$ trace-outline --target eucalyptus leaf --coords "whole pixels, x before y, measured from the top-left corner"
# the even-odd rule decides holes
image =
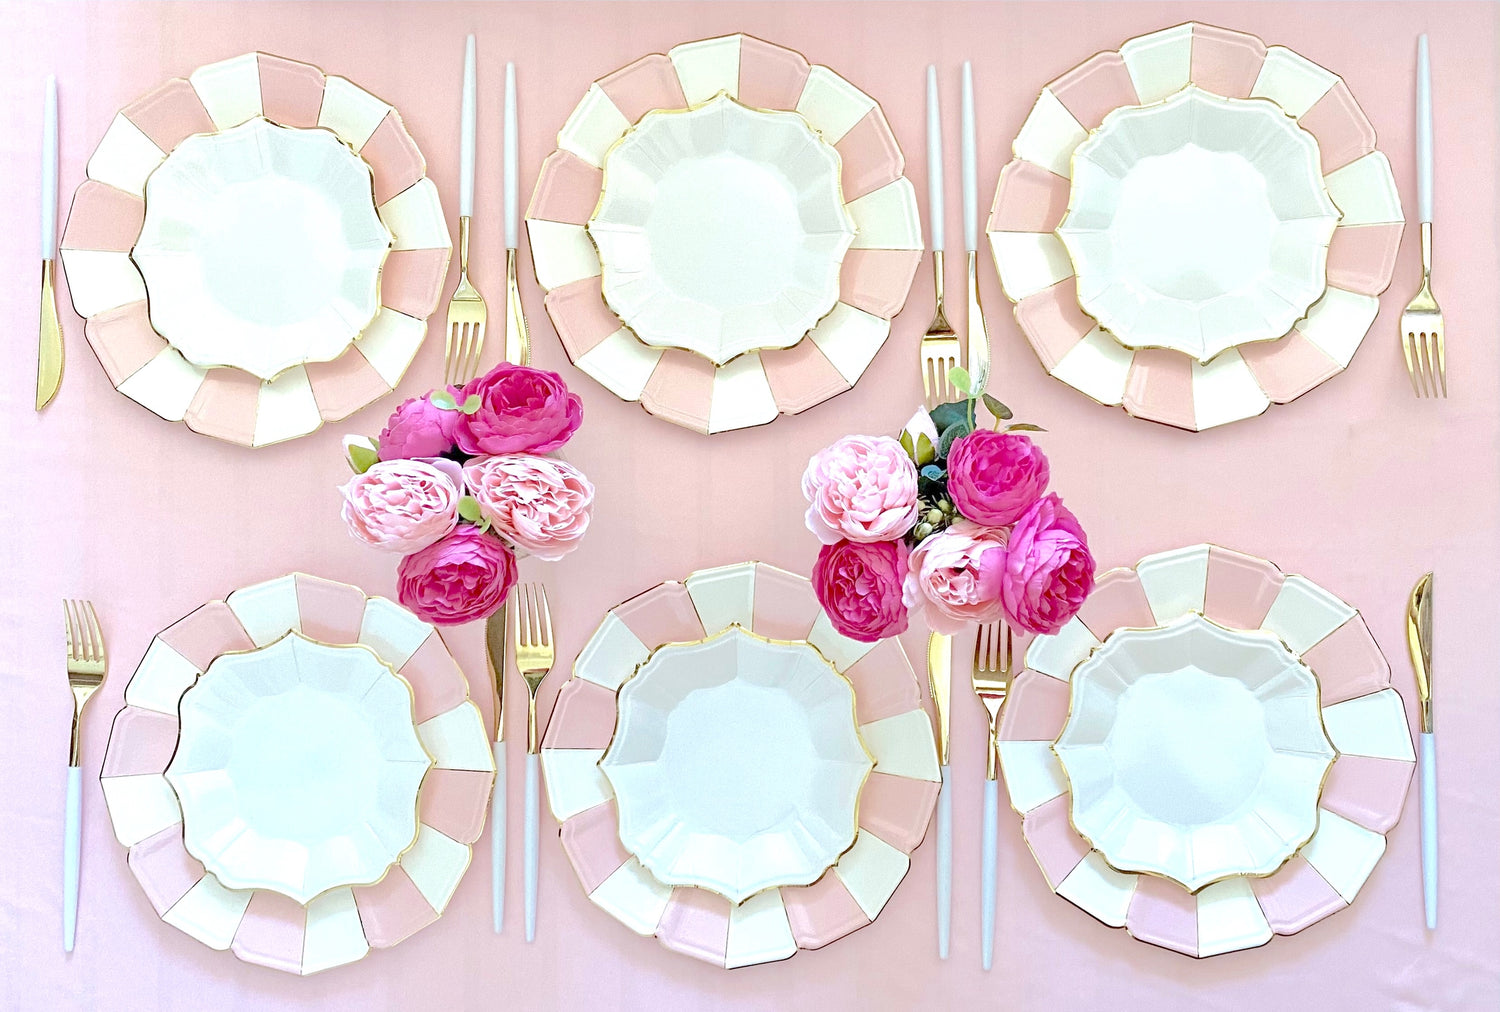
[[[930,413],[934,426],[940,433],[945,431],[956,422],[968,420],[968,401],[958,401],[938,405]]]
[[[356,474],[363,474],[379,460],[378,451],[369,445],[351,441],[346,447],[346,456],[351,467]]]
[[[434,389],[428,396],[429,401],[436,407],[446,410],[456,410],[458,406],[452,394],[448,391],[444,389]]]
[[[475,415],[483,402],[479,394],[470,394],[458,408],[464,415]]]
[[[936,450],[928,436],[923,433],[918,436],[914,461],[919,467],[932,463],[936,458]]]
[[[948,376],[949,380],[956,389],[967,396],[973,396],[972,379],[967,370],[961,367],[953,367],[949,372]]]
[[[986,407],[991,413],[995,417],[1002,420],[1009,420],[1013,418],[1013,412],[1004,404],[988,393],[983,393],[982,398]]]
[[[478,524],[485,522],[478,502],[473,496],[464,496],[459,499],[457,506],[459,517],[471,523]]]
[[[1007,426],[1006,431],[1024,431],[1043,432],[1048,431],[1044,428],[1030,423],[1015,423]]]
[[[945,459],[949,456],[954,442],[967,435],[972,431],[967,419],[954,423],[942,432],[938,448],[940,457]]]

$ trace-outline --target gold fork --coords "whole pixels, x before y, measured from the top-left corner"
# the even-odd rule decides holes
[[[529,584],[516,587],[513,611],[515,615],[514,650],[516,667],[525,680],[528,692],[528,709],[525,808],[525,919],[526,941],[534,941],[537,901],[539,821],[538,769],[540,742],[537,730],[536,705],[538,689],[555,662],[555,651],[550,612],[544,587],[539,584]]]
[[[448,305],[444,379],[444,384],[463,385],[473,378],[477,372],[485,334],[487,315],[487,304],[468,277],[468,256],[473,194],[474,161],[476,126],[476,65],[474,36],[470,35],[466,42],[464,77],[461,112],[461,154],[459,244],[459,283]]]
[[[998,807],[997,769],[999,746],[998,738],[1001,715],[1009,688],[1013,667],[1013,635],[1008,623],[1001,621],[980,625],[977,630],[972,680],[974,691],[989,714],[989,724],[982,847],[982,956],[984,969],[989,970],[992,964],[995,914],[996,856]]]
[[[1421,287],[1401,315],[1400,326],[1404,358],[1417,397],[1447,397],[1443,315],[1431,289],[1433,147],[1432,142],[1430,77],[1427,38],[1425,34],[1419,37],[1417,88],[1418,176],[1422,278]]]
[[[950,378],[951,371],[959,365],[961,349],[957,334],[946,318],[944,306],[944,283],[943,172],[941,126],[935,67],[929,65],[927,82],[929,209],[935,300],[935,314],[920,343],[919,356],[925,400],[928,408],[958,400],[958,392]]]
[[[65,600],[66,670],[74,704],[70,741],[65,817],[64,864],[63,890],[64,894],[63,927],[65,952],[71,952],[74,946],[78,898],[81,822],[81,786],[80,739],[81,719],[86,705],[104,682],[107,672],[107,658],[103,634],[92,604],[88,601]]]

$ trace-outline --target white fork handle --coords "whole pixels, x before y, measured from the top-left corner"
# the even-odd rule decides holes
[[[1430,70],[1427,35],[1421,34],[1418,44],[1416,113],[1417,119],[1418,192],[1420,221],[1430,223],[1433,219],[1433,150]]]
[[[493,743],[493,753],[496,770],[491,802],[491,846],[493,931],[498,934],[502,931],[505,902],[505,880],[507,837],[506,749],[504,740]]]
[[[461,111],[460,200],[460,215],[466,217],[472,216],[474,184],[476,130],[476,105],[477,97],[475,36],[469,34],[466,43]]]
[[[944,194],[942,137],[936,67],[930,64],[927,70],[927,140],[929,199],[929,212],[932,250],[944,249]]]
[[[66,792],[65,809],[63,877],[64,906],[63,911],[63,943],[65,952],[71,953],[74,948],[79,887],[81,823],[81,767],[69,766]]]
[[[975,252],[978,248],[978,238],[977,144],[971,63],[965,60],[962,69],[961,126],[962,160],[962,189],[963,193],[965,246],[966,252]]]
[[[503,144],[505,244],[508,249],[518,249],[518,134],[517,105],[514,63],[506,64],[504,140]]]
[[[941,783],[937,806],[937,837],[936,874],[938,951],[940,959],[947,959],[950,951],[952,879],[952,811],[949,779],[950,767],[944,764],[940,767]]]
[[[528,752],[526,758],[524,867],[525,875],[525,940],[531,943],[535,937],[538,882],[539,812],[539,787],[538,754]]]
[[[1421,833],[1425,917],[1428,930],[1435,930],[1437,922],[1438,876],[1437,803],[1435,741],[1433,733],[1420,733]]]
[[[41,209],[41,259],[53,259],[56,251],[56,218],[58,171],[57,91],[55,77],[48,76],[46,83],[42,148]]]
[[[983,969],[987,971],[992,968],[996,904],[996,868],[998,780],[987,779],[985,783],[982,848],[982,901],[981,948]]]

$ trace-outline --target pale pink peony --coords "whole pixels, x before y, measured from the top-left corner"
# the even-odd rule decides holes
[[[486,618],[499,609],[517,578],[516,560],[512,551],[495,533],[482,532],[473,524],[461,524],[446,537],[418,552],[405,556],[398,566],[398,595],[400,602],[425,621],[449,625]]]
[[[463,468],[465,482],[484,516],[503,537],[541,559],[554,562],[575,548],[589,526],[595,488],[578,469],[563,461],[526,454],[505,454],[473,458]]]
[[[1006,530],[985,527],[960,519],[948,528],[926,538],[911,552],[902,592],[904,602],[911,611],[924,610],[929,628],[936,632],[951,635],[960,632],[966,624],[994,621],[1003,615],[1000,594],[1000,581]]]
[[[989,526],[1007,526],[1015,523],[1044,492],[1051,476],[1047,457],[1029,437],[1016,433],[977,430],[955,441],[947,458],[948,494],[961,515],[970,520]]]
[[[342,515],[351,536],[369,546],[381,550],[403,553],[415,552],[436,542],[453,530],[458,521],[458,503],[461,493],[457,474],[450,474],[432,462],[399,459],[377,462],[362,474],[356,475],[340,488],[344,498]]]
[[[1012,528],[1002,559],[1000,590],[1005,612],[1014,625],[1036,634],[1055,634],[1081,607],[1093,587],[1095,564],[1081,525],[1056,494],[1050,494],[1038,500]]]
[[[887,436],[854,436],[843,438],[812,456],[802,478],[802,491],[809,504],[805,519],[807,527],[826,545],[844,539],[860,543],[900,540],[913,525],[917,515],[917,469],[898,441]]]
[[[908,625],[908,610],[902,599],[902,586],[907,566],[907,547],[900,541],[863,544],[842,540],[821,548],[811,578],[815,592],[834,628],[843,635],[862,642],[872,642],[904,632]]]

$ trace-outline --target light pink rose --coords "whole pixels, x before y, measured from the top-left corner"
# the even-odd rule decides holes
[[[929,628],[936,632],[951,635],[961,632],[966,624],[994,621],[1003,616],[1000,592],[1001,565],[1007,532],[1003,529],[985,528],[966,520],[959,520],[948,528],[926,538],[911,552],[902,592],[904,602],[911,611],[924,610]]]
[[[802,478],[802,491],[809,504],[805,519],[807,527],[826,545],[844,539],[862,544],[901,539],[915,522],[917,514],[917,469],[898,441],[886,436],[854,436],[843,438],[812,456]]]
[[[497,533],[539,558],[553,562],[575,548],[589,526],[595,488],[578,469],[563,461],[526,454],[504,454],[474,458],[465,464],[463,472],[466,485]]]
[[[1004,553],[1000,587],[1004,610],[1014,625],[1036,634],[1055,634],[1081,607],[1093,587],[1095,564],[1082,526],[1055,493],[1039,499],[1012,528]]]
[[[908,610],[902,600],[902,586],[907,567],[907,547],[900,541],[861,544],[842,540],[834,544],[822,546],[810,578],[817,597],[835,629],[846,637],[864,642],[873,642],[905,632],[908,625]]]
[[[418,552],[405,556],[398,565],[398,597],[401,603],[425,621],[450,625],[486,618],[499,609],[517,578],[516,560],[512,551],[495,533],[481,531],[473,524],[460,524],[446,537]]]
[[[457,507],[461,493],[457,476],[428,461],[398,459],[377,462],[362,474],[356,475],[340,488],[344,498],[342,515],[351,536],[369,546],[381,550],[403,553],[415,552],[436,542],[453,530],[458,521]]]

